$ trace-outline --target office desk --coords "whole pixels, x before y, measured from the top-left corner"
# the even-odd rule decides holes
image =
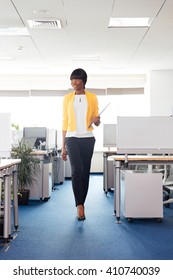
[[[109,191],[108,180],[108,157],[115,155],[116,155],[117,149],[115,148],[105,148],[103,151],[103,189],[107,195],[108,189]]]
[[[120,218],[120,200],[121,188],[120,175],[120,171],[123,169],[128,169],[128,165],[137,165],[143,164],[150,165],[155,165],[162,164],[169,165],[173,163],[173,156],[149,156],[145,155],[139,156],[138,155],[134,156],[128,155],[130,156],[122,155],[114,155],[116,156],[112,156],[112,157],[114,161],[114,210],[117,221],[119,222]]]
[[[18,164],[22,161],[19,159],[1,159],[0,162],[0,205],[1,207],[1,204],[2,182],[4,180],[4,206],[3,210],[4,214],[3,225],[3,235],[4,241],[6,244],[9,240],[11,235],[11,179],[12,177],[13,191],[13,195],[14,203],[13,207],[14,215],[14,226],[17,231],[18,225],[18,207],[17,186],[17,168]],[[2,212],[2,208],[0,207],[0,213]]]

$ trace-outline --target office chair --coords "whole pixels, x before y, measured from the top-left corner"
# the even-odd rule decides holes
[[[169,165],[166,171],[167,174],[165,175],[167,176],[165,180],[164,182],[163,180],[163,187],[164,199],[163,203],[166,207],[170,207],[170,203],[172,203],[173,201],[173,165]]]

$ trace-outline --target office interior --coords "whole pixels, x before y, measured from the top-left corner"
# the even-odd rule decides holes
[[[77,1],[60,0],[40,1],[0,0],[3,7],[0,12],[0,34],[1,38],[0,47],[0,113],[10,113],[11,123],[20,127],[17,133],[15,127],[11,127],[13,143],[22,138],[24,127],[43,127],[49,130],[56,131],[56,149],[61,150],[61,134],[62,104],[63,96],[71,91],[69,76],[74,69],[79,67],[85,69],[88,75],[86,89],[97,94],[100,112],[109,102],[109,107],[104,111],[101,117],[101,124],[99,128],[95,128],[96,144],[91,167],[91,174],[100,175],[104,179],[104,162],[103,153],[105,148],[103,144],[103,132],[105,124],[117,124],[117,118],[122,116],[133,117],[170,117],[173,113],[173,97],[172,93],[173,85],[173,23],[172,12],[173,4],[172,0],[153,0],[147,1],[139,0]],[[149,18],[150,25],[140,26],[108,27],[110,18]],[[65,181],[69,180],[70,174],[69,161],[64,166],[64,172],[62,188]],[[9,32],[11,28],[18,29],[18,35],[4,32]],[[41,22],[36,26],[30,26],[31,20],[36,23]],[[102,182],[99,187],[104,192]],[[111,209],[113,213],[113,200]],[[50,196],[48,203],[52,201]],[[60,22],[61,27],[57,26]],[[20,234],[15,238],[19,238]]]

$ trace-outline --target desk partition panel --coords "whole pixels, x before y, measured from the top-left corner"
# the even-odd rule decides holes
[[[161,116],[154,116],[150,117],[117,117],[117,153],[120,154],[162,154],[168,153],[169,154],[173,154],[173,117]]]

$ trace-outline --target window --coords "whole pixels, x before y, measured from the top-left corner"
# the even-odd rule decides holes
[[[22,131],[24,126],[44,126],[51,129],[55,129],[59,131],[58,136],[59,134],[58,144],[61,143],[61,134],[62,112],[62,103],[63,97],[53,96],[44,96],[34,97],[0,97],[1,112],[11,112],[11,117],[12,123],[17,124]],[[103,146],[103,123],[116,123],[117,116],[142,116],[149,115],[149,107],[147,99],[145,94],[141,95],[130,95],[98,96],[99,106],[100,112],[110,101],[110,106],[105,110],[101,116],[101,126],[94,128],[94,133],[96,140],[95,150],[102,150]]]

